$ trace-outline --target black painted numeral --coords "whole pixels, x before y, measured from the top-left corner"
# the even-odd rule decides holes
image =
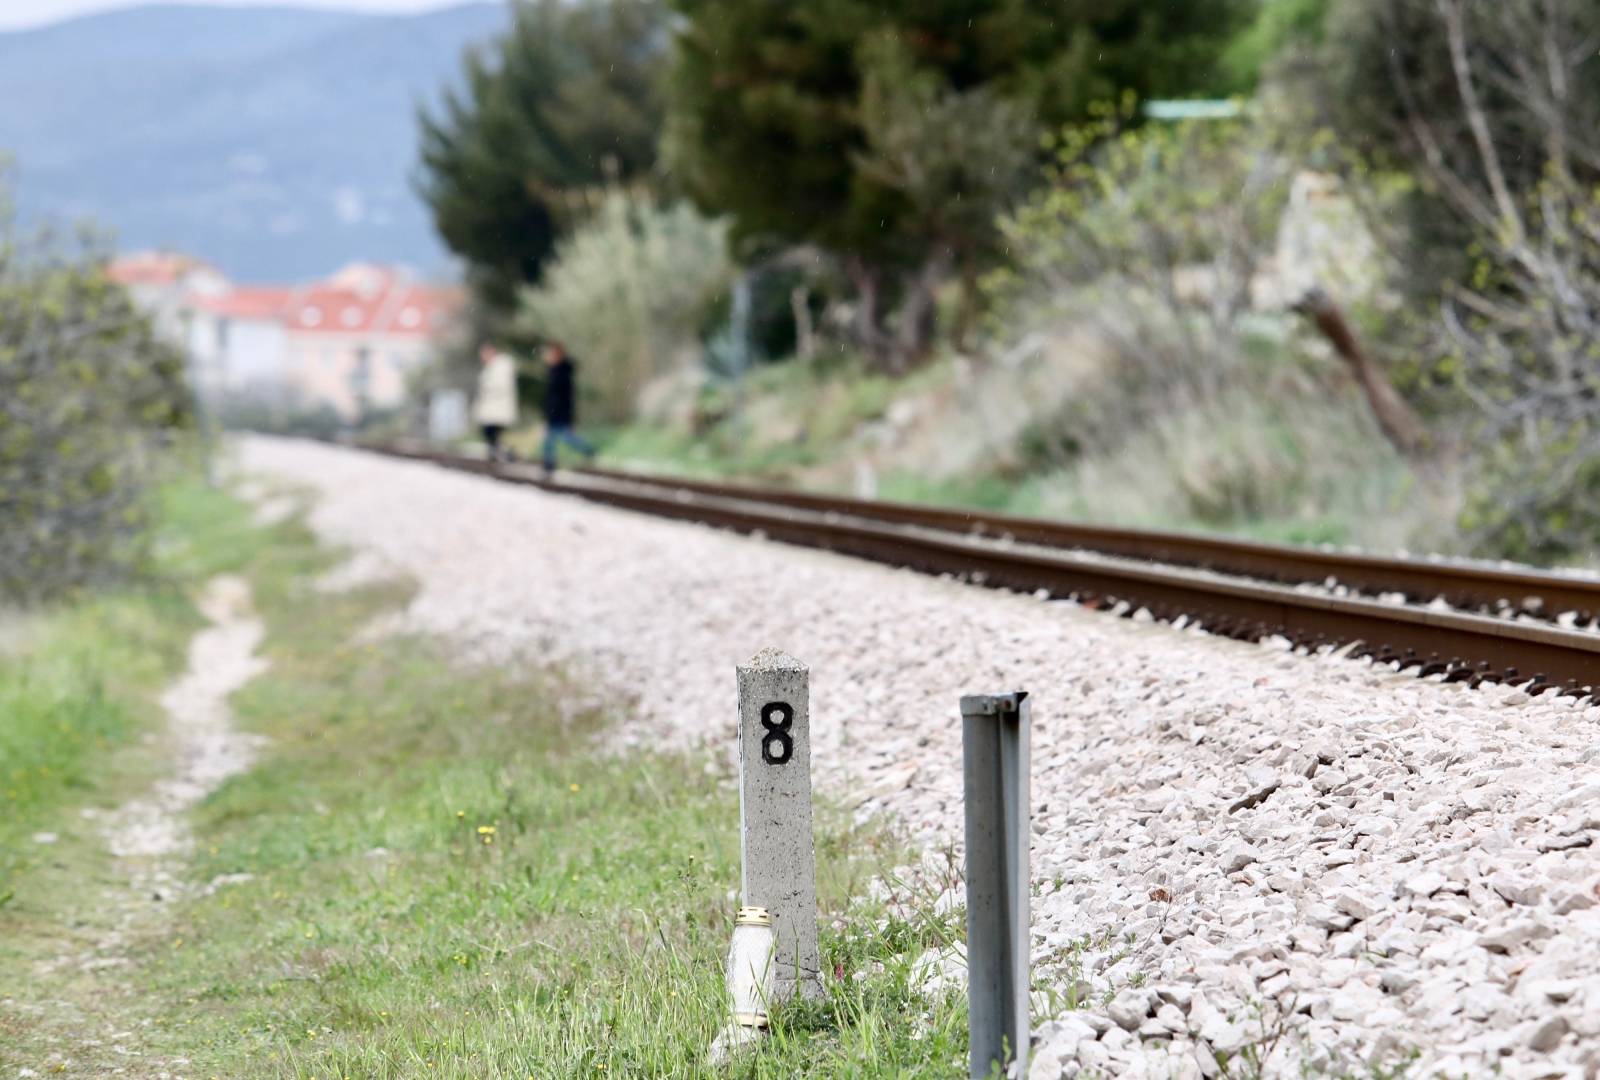
[[[761,745],[763,762],[776,765],[787,763],[793,755],[793,740],[790,730],[793,719],[793,708],[785,702],[771,702],[762,707],[761,722],[765,731]],[[774,714],[781,716],[781,720],[774,722]]]

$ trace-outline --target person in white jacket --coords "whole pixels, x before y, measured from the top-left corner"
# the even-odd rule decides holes
[[[485,343],[480,349],[481,367],[474,406],[474,419],[479,425],[491,459],[499,461],[508,460],[500,445],[500,440],[503,430],[517,422],[518,408],[515,362],[509,354],[497,348],[491,343]]]

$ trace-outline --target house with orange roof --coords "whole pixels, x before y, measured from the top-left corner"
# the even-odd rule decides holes
[[[164,252],[145,252],[122,256],[108,264],[107,275],[126,286],[136,302],[151,315],[159,331],[188,352],[198,390],[213,401],[248,399],[306,409],[329,407],[351,422],[403,403],[408,376],[426,362],[437,336],[463,304],[461,289],[419,282],[399,268],[363,263],[351,264],[325,280],[293,286],[232,285],[215,267],[190,257]]]
[[[283,398],[286,386],[284,362],[287,338],[284,320],[294,289],[276,286],[237,286],[217,295],[197,295],[190,298],[188,347],[203,385],[215,396],[239,396],[253,394],[269,399]]]
[[[326,280],[294,291],[284,315],[288,380],[306,400],[329,404],[347,419],[355,419],[374,410],[392,407],[404,400],[407,377],[423,365],[437,337],[463,302],[460,290],[417,282],[392,268],[371,264],[352,264]]]
[[[219,296],[232,288],[227,278],[217,267],[194,257],[167,251],[147,251],[121,256],[111,261],[107,268],[108,276],[126,288],[134,302],[150,316],[157,330],[170,341],[187,345],[190,309],[197,298]]]

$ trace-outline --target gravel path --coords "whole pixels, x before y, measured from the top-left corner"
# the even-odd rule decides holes
[[[187,671],[161,695],[168,726],[162,747],[172,757],[172,770],[145,793],[107,812],[84,808],[83,818],[96,822],[115,861],[114,874],[91,902],[93,914],[61,912],[63,925],[70,919],[72,949],[42,958],[34,966],[40,998],[15,1007],[50,1018],[62,1034],[53,1039],[61,1048],[42,1068],[44,1075],[170,1078],[184,1075],[188,1059],[153,1056],[143,1045],[149,1026],[147,994],[124,974],[144,941],[169,932],[174,903],[188,888],[183,862],[193,843],[187,819],[192,808],[230,777],[248,769],[258,747],[258,737],[234,731],[229,697],[268,666],[257,651],[265,630],[253,613],[249,583],[226,574],[208,581],[196,604],[209,623],[190,642]],[[228,876],[200,887],[209,891],[232,883],[242,876]],[[23,1067],[17,1076],[41,1076],[41,1071]],[[40,834],[34,840],[55,842],[54,834]]]
[[[1372,1064],[1415,1058],[1406,1076],[1595,1076],[1600,1069],[1600,750],[1595,713],[1494,686],[1479,691],[1098,614],[684,525],[647,519],[492,481],[311,444],[251,438],[241,448],[245,469],[305,483],[321,493],[312,521],[322,536],[360,551],[364,576],[384,564],[420,583],[405,625],[463,640],[492,658],[532,657],[578,667],[616,695],[618,718],[635,740],[733,743],[735,663],[771,644],[812,664],[814,769],[825,788],[901,817],[930,847],[950,843],[961,832],[958,695],[1021,688],[1034,692],[1034,951],[1039,985],[1089,1004],[1038,1025],[1033,1076],[1063,1076],[1368,1075]]]

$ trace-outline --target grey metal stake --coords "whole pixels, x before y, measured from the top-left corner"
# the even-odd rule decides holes
[[[1030,705],[1026,691],[1007,694],[961,697],[965,794],[967,922],[967,960],[969,984],[970,1070],[972,1078],[988,1078],[999,1064],[1002,1075],[1026,1077],[1029,1042],[1029,841],[1030,773],[1029,740]]]

